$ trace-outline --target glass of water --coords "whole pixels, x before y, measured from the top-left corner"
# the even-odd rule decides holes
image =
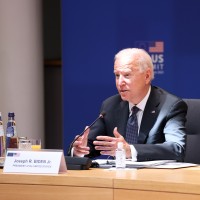
[[[22,150],[31,150],[31,141],[28,139],[20,139],[19,141],[18,148]]]

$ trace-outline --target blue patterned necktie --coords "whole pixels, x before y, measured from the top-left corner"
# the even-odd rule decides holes
[[[137,144],[138,142],[138,124],[137,115],[136,115],[139,110],[139,108],[135,106],[133,106],[132,109],[132,114],[129,118],[127,123],[126,132],[126,142],[129,144]]]

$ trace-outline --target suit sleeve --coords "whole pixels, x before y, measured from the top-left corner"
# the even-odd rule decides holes
[[[185,128],[187,109],[187,105],[184,101],[179,99],[179,100],[172,104],[166,113],[166,108],[165,110],[164,118],[162,115],[162,110],[157,120],[158,122],[160,117],[163,120],[159,122],[159,126],[155,129],[157,131],[150,131],[150,132],[147,139],[145,144],[135,144],[134,146],[136,149],[138,153],[137,160],[139,161],[156,160],[173,159],[171,160],[183,161],[185,153],[186,139],[186,132]],[[159,139],[156,141],[155,137],[156,138],[164,138],[164,142],[160,142]]]

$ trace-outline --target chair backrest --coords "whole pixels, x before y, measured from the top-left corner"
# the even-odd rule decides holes
[[[195,163],[200,164],[200,99],[184,99],[188,106],[187,120],[186,125],[187,136],[186,151],[185,162]]]

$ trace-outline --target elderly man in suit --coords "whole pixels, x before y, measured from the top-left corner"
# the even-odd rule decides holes
[[[118,141],[123,142],[126,153],[126,158],[131,158],[135,161],[142,161],[162,159],[171,159],[179,161],[183,160],[185,152],[186,138],[185,126],[187,110],[187,105],[182,99],[158,87],[153,86],[151,83],[154,77],[153,63],[148,53],[144,49],[130,48],[119,51],[115,56],[114,63],[114,71],[116,82],[116,86],[119,93],[105,100],[102,104],[100,112],[105,112],[105,116],[99,120],[79,138],[73,143],[73,156],[86,156],[92,158],[102,155],[107,155],[114,156]]]

